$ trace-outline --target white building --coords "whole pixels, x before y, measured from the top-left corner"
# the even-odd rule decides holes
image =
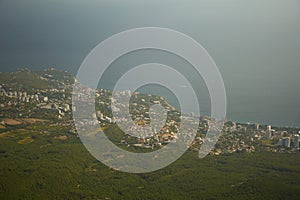
[[[66,112],[70,111],[70,107],[69,104],[65,104],[64,111],[65,109],[65,113]]]
[[[237,126],[235,122],[232,122],[232,125],[230,129],[232,130],[230,131],[236,131],[237,127]]]
[[[265,133],[265,139],[271,139],[272,135],[272,131],[267,130]]]
[[[293,140],[294,146],[293,144],[294,148],[299,148],[299,135],[297,134],[295,134],[293,138]]]
[[[290,147],[290,137],[283,137],[282,140],[282,146],[286,147]]]
[[[273,131],[271,125],[268,125],[265,133],[265,139],[271,139],[272,135],[272,133],[274,130]]]
[[[112,123],[112,119],[110,117],[106,116],[105,118],[108,123]]]

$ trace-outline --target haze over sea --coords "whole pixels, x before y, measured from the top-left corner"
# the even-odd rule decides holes
[[[131,28],[150,26],[169,28],[177,30],[190,36],[204,46],[216,63],[222,75],[226,87],[228,108],[227,119],[244,122],[256,122],[275,125],[300,127],[300,38],[300,0],[259,0],[245,1],[235,0],[221,1],[217,0],[173,1],[169,0],[161,1],[156,0],[143,2],[139,0],[125,1],[119,0],[113,1],[109,0],[101,1],[60,0],[48,1],[30,0],[26,1],[10,0],[1,0],[0,5],[0,25],[1,29],[0,46],[0,71],[14,71],[25,66],[32,70],[38,70],[53,67],[69,71],[75,75],[81,63],[87,54],[100,42],[112,35]],[[139,64],[150,62],[164,63],[177,69],[188,77],[190,81],[194,83],[200,102],[200,108],[204,114],[209,113],[209,96],[203,80],[194,74],[189,65],[174,55],[158,51],[147,50],[139,52],[134,52],[120,58],[114,63],[100,82],[100,86],[110,88],[120,75],[130,68]],[[156,74],[162,77],[166,75]],[[178,87],[186,87],[179,84]]]

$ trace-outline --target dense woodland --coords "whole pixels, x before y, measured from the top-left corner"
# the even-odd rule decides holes
[[[208,156],[203,159],[198,159],[197,152],[188,151],[176,162],[165,168],[151,173],[141,174],[129,174],[113,170],[99,162],[89,154],[75,134],[69,133],[67,127],[51,126],[46,123],[38,123],[22,129],[16,129],[1,134],[0,141],[0,199],[7,199],[298,199],[300,192],[300,153],[274,153],[262,151],[250,154],[246,153],[239,153],[216,156]],[[68,137],[60,137],[63,135]]]

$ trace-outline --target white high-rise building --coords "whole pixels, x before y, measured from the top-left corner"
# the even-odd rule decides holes
[[[102,113],[101,112],[99,116],[102,121],[104,118],[104,114]]]
[[[266,129],[265,136],[266,139],[271,139],[272,135],[272,129],[271,125],[268,125]]]
[[[283,137],[282,140],[282,146],[286,147],[290,147],[290,137]]]
[[[231,132],[232,131],[236,131],[237,127],[236,123],[234,122],[232,122]]]
[[[271,139],[272,137],[272,131],[267,130],[265,133],[265,139]]]
[[[293,144],[294,148],[299,148],[299,135],[297,134],[295,134],[293,138],[293,140],[294,146]]]

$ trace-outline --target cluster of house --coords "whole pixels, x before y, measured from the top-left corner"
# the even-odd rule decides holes
[[[289,133],[288,131],[284,131],[272,129],[271,125],[268,125],[265,130],[261,130],[259,127],[259,124],[256,124],[256,129],[257,133],[255,134],[255,138],[268,140],[277,141],[277,146],[287,148],[299,149],[299,131],[298,133],[292,132],[294,133]]]
[[[96,102],[101,107],[107,107],[109,111],[114,111],[119,114],[114,117],[111,113],[106,113],[99,110],[93,113],[91,118],[78,122],[84,125],[95,125],[101,123],[105,123],[110,124],[115,123],[122,124],[130,124],[124,129],[128,137],[135,136],[137,137],[136,143],[132,145],[148,148],[174,142],[178,139],[179,125],[179,120],[170,119],[169,117],[160,121],[165,125],[158,131],[152,128],[148,135],[143,134],[143,126],[150,124],[149,109],[149,104],[163,105],[168,111],[173,111],[173,115],[181,115],[176,111],[174,107],[170,106],[162,97],[140,96],[138,92],[132,93],[129,91],[122,91],[112,94],[110,90],[100,89],[95,92]],[[273,146],[269,144],[269,148],[278,147],[289,149],[299,149],[299,133],[291,133],[287,131],[281,131],[273,129],[270,125],[261,128],[259,124],[253,124],[249,130],[250,125],[237,124],[233,122],[226,124],[223,130],[216,130],[224,134],[220,137],[216,136],[211,140],[218,140],[216,147],[211,153],[217,155],[242,151],[249,152],[253,152],[256,150],[255,146],[259,140],[267,140],[272,141]],[[65,97],[66,92],[64,88],[59,89],[34,90],[29,93],[25,91],[14,91],[6,88],[5,85],[0,85],[0,95],[10,98],[7,101],[1,102],[0,107],[13,106],[22,103],[36,102],[36,108],[44,109],[57,113],[58,119],[63,119],[66,113],[70,112],[71,110],[76,111],[76,105],[70,106],[71,102],[71,96]],[[131,126],[127,115],[122,116],[122,109],[129,107],[118,100],[124,98],[133,99],[130,116],[135,122],[142,126]],[[200,117],[199,131],[205,132],[209,129],[211,130],[221,128],[216,124],[212,123],[210,117]],[[84,103],[89,101],[89,96],[85,95],[91,90],[87,88],[72,98],[79,100]],[[195,150],[199,150],[204,140],[201,136],[197,136],[193,141],[192,146]],[[183,116],[187,122],[194,126],[195,115],[191,114],[190,116]],[[194,133],[191,128],[185,131],[185,137],[189,138],[194,137]],[[62,98],[52,97],[54,93],[59,93]],[[121,143],[126,143],[126,140],[122,140]]]
[[[30,91],[31,93],[24,91],[14,91],[11,89],[7,89],[6,90],[5,85],[0,85],[0,95],[8,98],[0,103],[0,107],[4,108],[4,107],[8,108],[12,106],[15,108],[19,105],[23,105],[27,103],[35,103],[37,109],[45,109],[51,112],[53,112],[57,114],[58,119],[62,119],[65,114],[71,110],[70,107],[70,102],[69,104],[70,98],[64,98],[62,99],[54,97],[52,99],[50,96],[56,93],[60,93],[62,97],[65,97],[65,89],[57,90],[59,89],[47,89],[41,90],[37,89]],[[26,111],[26,106],[24,108]]]
[[[137,146],[147,148],[152,148],[155,146],[159,146],[173,142],[175,142],[178,138],[177,131],[178,133],[178,122],[171,118],[163,117],[156,122],[163,124],[163,127],[156,128],[148,126],[150,122],[149,109],[149,105],[162,105],[166,110],[177,111],[167,103],[163,98],[149,95],[142,95],[140,96],[138,92],[132,93],[129,91],[120,91],[113,94],[108,90],[100,89],[95,91],[96,103],[101,107],[108,108],[109,111],[114,111],[115,116],[110,113],[106,113],[98,110],[86,118],[90,119],[81,119],[81,121],[77,121],[78,124],[83,126],[87,125],[106,124],[117,123],[126,134],[127,139],[126,139],[119,142],[123,144]],[[89,97],[88,95],[91,91],[87,88],[82,87],[79,94],[75,95],[74,99],[82,105],[89,103]],[[186,130],[183,136],[187,139],[192,138],[193,134],[190,130]],[[127,144],[126,140],[132,136],[136,136],[136,143],[131,144]],[[127,112],[129,107],[128,101],[131,96],[131,111],[129,116]],[[155,113],[151,112],[151,115],[160,115],[160,113]],[[178,111],[177,113],[172,113],[172,115],[179,115]],[[195,123],[191,119],[190,123]],[[125,103],[121,101],[126,99]],[[135,123],[131,123],[133,119]],[[189,122],[187,118],[186,122]]]
[[[0,87],[0,95],[8,97],[12,98],[10,99],[15,101],[9,101],[5,103],[9,104],[12,104],[12,102],[24,102],[28,103],[31,101],[42,102],[46,102],[48,101],[48,97],[44,95],[43,95],[39,92],[38,92],[35,94],[28,94],[28,93],[24,91],[25,92],[19,91],[6,91],[6,90],[1,84]],[[4,103],[6,102],[2,102]]]
[[[132,144],[128,144],[126,138],[122,139],[119,143],[124,144],[147,148],[151,148],[177,141],[178,140],[179,124],[178,120],[167,118],[166,121],[162,121],[164,124],[163,128],[159,129],[153,129],[145,134],[144,126],[148,124],[150,120],[149,115],[149,107],[146,103],[156,104],[160,105],[164,103],[163,99],[148,98],[142,97],[135,93],[132,94],[128,91],[123,91],[117,92],[112,95],[110,91],[106,90],[98,90],[96,93],[99,105],[108,107],[110,110],[114,110],[118,114],[114,117],[108,116],[104,113],[97,110],[93,117],[94,121],[87,120],[80,123],[91,123],[95,124],[100,123],[106,123],[129,124],[125,128],[126,137],[131,138],[131,135],[137,137],[136,143]],[[199,131],[205,132],[209,129],[218,132],[224,132],[220,137],[217,135],[209,139],[209,142],[217,142],[216,148],[211,153],[215,155],[238,152],[246,152],[251,153],[256,151],[259,140],[263,140],[278,141],[277,145],[269,146],[276,148],[280,147],[285,148],[299,148],[299,134],[290,134],[286,131],[276,131],[270,126],[261,126],[258,124],[247,125],[232,123],[224,125],[223,130],[218,130],[221,126],[212,122],[209,117],[200,117]],[[139,126],[132,126],[128,121],[128,115],[122,115],[122,109],[128,109],[129,106],[119,101],[127,98],[132,95],[131,113],[130,116]],[[202,144],[205,139],[203,135],[195,138],[191,147],[192,149],[199,150]],[[194,132],[191,130],[185,130],[185,137],[194,137]],[[189,116],[185,116],[187,121],[193,122],[194,115],[192,114]],[[79,96],[84,100],[84,93]],[[168,107],[169,110],[175,110],[171,107]]]
[[[228,132],[232,134],[237,131],[246,133],[247,128],[251,127],[249,132],[247,132],[249,134],[244,134],[244,137],[246,141],[248,141],[244,143],[256,144],[260,144],[260,146],[262,146],[266,147],[266,149],[270,151],[277,152],[289,150],[293,151],[295,150],[299,150],[299,132],[292,130],[286,131],[288,130],[277,130],[273,129],[271,125],[263,126],[266,128],[262,128],[259,124],[255,124],[246,126],[239,125],[237,126],[233,121],[233,125],[227,128],[231,131]],[[243,137],[240,133],[239,138]]]

